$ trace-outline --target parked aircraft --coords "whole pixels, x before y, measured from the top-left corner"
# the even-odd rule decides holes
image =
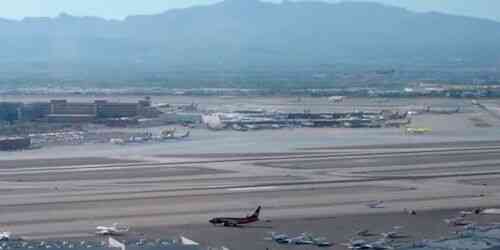
[[[259,216],[261,208],[261,206],[259,206],[252,215],[251,215],[244,217],[235,218],[227,217],[217,217],[209,220],[210,223],[214,225],[222,225],[226,227],[236,227],[244,224],[248,224],[253,223],[259,221]]]
[[[108,247],[111,248],[118,248],[122,250],[126,250],[126,248],[125,244],[111,237],[109,237],[108,240]]]
[[[389,232],[385,232],[381,234],[385,239],[392,239],[403,238],[407,238],[408,236],[404,234],[402,234],[396,231],[391,231]]]
[[[407,134],[423,134],[432,132],[432,129],[428,128],[423,128],[425,127],[420,128],[410,127],[406,127],[405,132]]]
[[[374,236],[373,232],[372,234],[368,229],[362,229],[364,230],[360,230],[356,232],[357,237],[358,236],[367,237]]]
[[[352,239],[347,243],[341,244],[351,249],[363,249],[363,248],[367,243],[368,242],[362,239]]]
[[[10,239],[11,237],[11,232],[0,232],[0,241],[5,241]]]
[[[96,229],[96,234],[101,235],[121,235],[127,233],[129,230],[129,226],[125,225],[121,225],[117,223],[115,223],[111,226],[97,226]]]
[[[176,129],[174,128],[169,128],[171,129],[166,129],[161,131],[160,138],[161,140],[176,139],[181,139],[186,138],[190,136],[190,132],[188,129],[183,135],[177,136],[176,133]]]
[[[199,243],[192,240],[186,237],[182,236],[180,236],[180,241],[182,245],[186,245],[197,246],[199,245]]]
[[[384,201],[380,200],[378,201],[372,202],[367,204],[368,207],[371,208],[381,208],[385,207],[383,205]]]
[[[359,240],[352,240],[348,243],[344,244],[346,246],[350,249],[361,250],[381,250],[392,249],[394,248],[388,244],[391,242],[385,239],[381,239],[376,241],[370,242],[361,239]]]
[[[460,216],[463,217],[467,216],[468,215],[477,214],[475,215],[483,213],[485,210],[481,208],[475,208],[477,209],[469,210],[465,210],[460,212]]]
[[[409,237],[406,235],[401,233],[400,231],[402,227],[400,226],[394,226],[393,229],[393,231],[385,232],[380,235],[382,235],[384,239],[393,239],[404,238]]]
[[[280,234],[273,232],[271,232],[271,238],[268,238],[271,240],[276,242],[280,244],[286,244],[291,243],[289,242],[290,238],[288,235],[284,234]]]
[[[416,215],[416,213],[417,215],[416,210],[412,209],[404,208],[404,212],[410,215]]]
[[[369,243],[365,245],[368,249],[376,250],[380,250],[393,249],[393,247],[388,244],[391,242],[385,239],[379,239],[379,240]]]
[[[312,235],[308,233],[302,233],[302,234],[294,239],[295,240],[294,244],[305,245],[312,245],[310,244],[320,247],[328,247],[333,245],[333,244],[322,237],[315,237]]]
[[[285,234],[277,234],[273,232],[271,234],[271,239],[276,242],[280,244],[306,245],[314,245],[320,247],[328,247],[333,245],[334,244],[321,237],[315,237],[310,234],[306,233],[302,233],[302,234],[296,237],[292,237],[292,238]]]
[[[337,103],[343,102],[345,99],[345,97],[344,96],[332,96],[328,98],[329,103],[330,102]]]
[[[289,241],[290,241],[289,244],[302,245],[312,245],[315,243],[305,234],[307,233],[302,233],[302,234],[296,237],[290,238]]]
[[[453,218],[445,219],[444,222],[450,226],[467,226],[473,224],[471,221],[466,221],[464,217],[455,217]]]
[[[327,240],[323,237],[314,237],[310,235],[308,235],[311,240],[312,240],[314,245],[320,247],[329,247],[333,245],[333,243]]]
[[[246,126],[243,126],[238,124],[234,124],[230,127],[234,130],[237,131],[245,132],[249,130]]]

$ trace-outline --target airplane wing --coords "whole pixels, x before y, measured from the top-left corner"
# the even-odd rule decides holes
[[[180,236],[180,238],[182,245],[191,245],[196,246],[200,244],[196,242],[183,236]]]
[[[116,235],[120,234],[125,233],[128,231],[128,228],[122,228],[124,229],[118,228],[114,227],[116,226],[110,227],[102,226],[98,226],[96,229],[96,234],[103,235]]]
[[[125,250],[126,248],[125,244],[122,243],[111,237],[109,237],[108,240],[108,246],[111,248],[120,248],[121,250]]]
[[[97,228],[96,233],[99,234],[103,235],[108,234],[112,233],[111,232],[111,230],[107,228]]]
[[[9,240],[11,236],[11,232],[4,232],[0,233],[0,240]]]
[[[374,202],[366,204],[369,208],[382,208],[384,207],[383,204],[385,202],[381,201],[377,201],[375,202]]]

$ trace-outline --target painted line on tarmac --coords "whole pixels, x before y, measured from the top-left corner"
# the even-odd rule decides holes
[[[255,187],[250,187],[232,188],[228,188],[227,191],[236,192],[240,192],[257,191],[265,191],[278,189],[278,187],[276,186],[253,186]]]

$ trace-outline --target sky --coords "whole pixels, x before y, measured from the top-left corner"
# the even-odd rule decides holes
[[[214,3],[221,0],[144,0],[140,1],[134,0],[1,0],[0,17],[12,19],[21,19],[27,16],[56,16],[62,12],[77,16],[97,16],[112,19],[122,19],[128,15],[145,14],[156,14],[172,8],[181,8],[196,5],[204,5]],[[500,0],[364,0],[403,7],[415,11],[435,11],[453,14],[469,16],[492,19],[500,22]],[[327,0],[330,2],[337,2],[340,0]],[[276,2],[281,0],[267,0]]]

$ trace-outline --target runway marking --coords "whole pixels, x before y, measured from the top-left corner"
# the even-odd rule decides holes
[[[33,169],[27,170],[21,169],[21,171],[17,170],[0,170],[0,175],[27,174],[50,173],[60,173],[81,172],[104,171],[126,170],[149,169],[156,169],[154,168],[171,171],[176,171],[190,168],[193,169],[208,169],[204,167],[192,167],[170,166],[114,166],[112,167],[77,167],[54,169],[43,169],[45,168]]]
[[[28,168],[51,167],[80,166],[97,165],[106,165],[129,164],[134,164],[145,163],[147,162],[142,160],[120,159],[108,157],[74,157],[72,158],[50,158],[32,159],[0,160],[0,169],[15,169]]]
[[[248,187],[236,188],[230,188],[226,190],[228,191],[237,192],[254,191],[262,191],[278,189],[278,187],[274,186],[256,186],[252,187]]]

